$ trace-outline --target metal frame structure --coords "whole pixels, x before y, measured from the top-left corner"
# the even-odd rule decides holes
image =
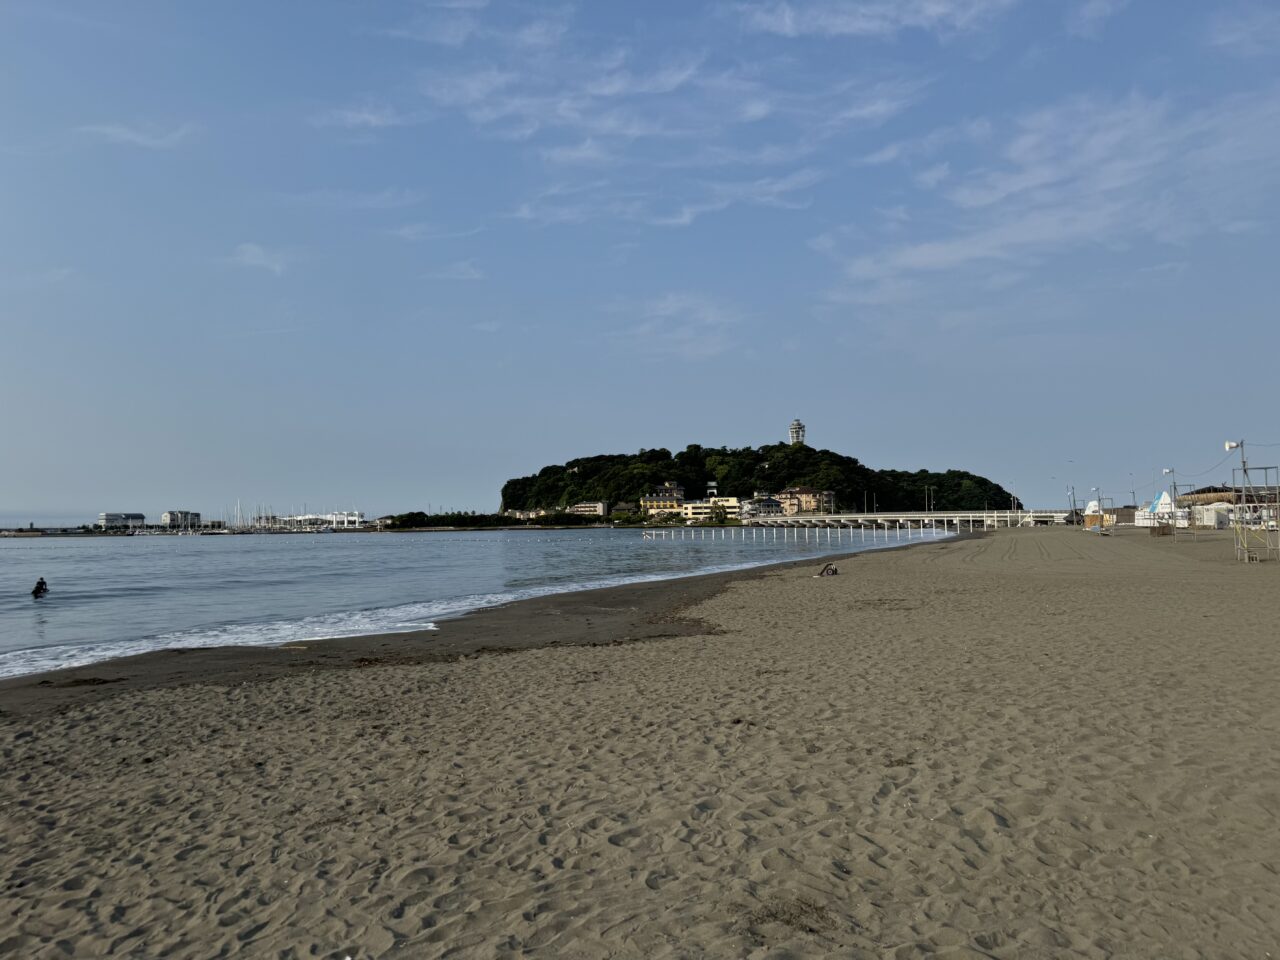
[[[1241,466],[1233,469],[1233,486],[1236,492],[1233,522],[1235,537],[1236,559],[1242,562],[1251,562],[1266,559],[1280,559],[1280,466],[1250,466],[1246,458],[1244,441],[1228,442],[1228,449],[1239,448],[1241,456]]]

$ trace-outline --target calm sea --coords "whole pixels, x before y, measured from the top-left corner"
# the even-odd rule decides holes
[[[428,629],[437,621],[477,609],[547,594],[741,568],[832,553],[897,545],[898,541],[820,540],[794,542],[708,539],[646,542],[637,530],[218,536],[162,536],[0,539],[0,676],[12,676],[170,647],[276,644],[306,639]],[[38,602],[30,596],[31,586],[43,575],[52,591]]]

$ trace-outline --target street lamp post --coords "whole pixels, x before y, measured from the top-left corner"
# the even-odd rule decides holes
[[[1162,474],[1171,477],[1171,521],[1172,525],[1171,534],[1176,542],[1177,534],[1178,519],[1177,504],[1177,492],[1176,475],[1175,468],[1163,468]]]

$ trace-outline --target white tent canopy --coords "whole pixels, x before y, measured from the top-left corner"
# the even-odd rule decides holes
[[[1177,527],[1186,527],[1190,525],[1190,511],[1183,509],[1175,509],[1174,501],[1168,490],[1163,492],[1135,514],[1135,526],[1150,527],[1168,525],[1175,522],[1175,514]]]

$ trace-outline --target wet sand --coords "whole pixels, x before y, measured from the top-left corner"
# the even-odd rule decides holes
[[[839,577],[815,579],[816,563],[690,587],[655,583],[652,607],[615,598],[566,616],[513,604],[476,644],[509,646],[512,635],[562,640],[499,656],[471,654],[433,662],[412,648],[331,663],[314,650],[276,652],[250,668],[207,660],[207,672],[134,685],[14,683],[0,688],[0,955],[183,957],[828,957],[1280,957],[1280,644],[1276,643],[1280,564],[1234,565],[1227,536],[1176,543],[1130,530],[1105,538],[1065,529],[1014,531],[843,560]],[[426,644],[436,636],[366,642]]]
[[[285,645],[166,649],[81,666],[0,680],[0,715],[39,715],[77,704],[89,704],[126,692],[210,682],[227,686],[278,679],[301,672],[447,662],[468,656],[512,652],[542,647],[610,645],[715,632],[716,628],[687,614],[691,607],[723,591],[729,583],[746,582],[778,571],[806,569],[830,559],[843,563],[843,556],[793,561],[742,570],[604,588],[534,598],[439,621],[438,629],[302,641]]]

